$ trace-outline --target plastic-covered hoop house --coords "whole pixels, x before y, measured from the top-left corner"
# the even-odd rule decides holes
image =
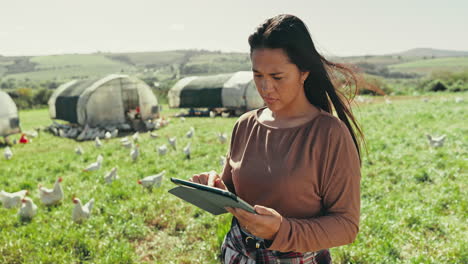
[[[264,106],[263,100],[258,93],[254,84],[252,72],[248,71],[241,71],[234,73],[197,77],[199,76],[187,77],[180,80],[169,90],[168,97],[170,107],[187,108],[223,108],[242,111],[246,111]]]
[[[19,121],[18,113],[16,105],[9,95],[6,92],[0,91],[0,136],[4,136],[3,137],[20,132]]]
[[[49,100],[49,110],[51,118],[63,120],[82,125],[87,125],[91,127],[117,126],[128,122],[127,117],[127,113],[131,110],[138,109],[142,120],[154,119],[159,117],[159,111],[158,102],[156,97],[149,86],[139,79],[123,75],[118,75],[112,74],[100,79],[86,80],[73,80],[58,87]]]

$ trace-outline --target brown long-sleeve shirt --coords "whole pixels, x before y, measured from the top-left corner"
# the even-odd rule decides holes
[[[230,150],[227,156],[227,162],[222,173],[222,178],[229,189],[251,205],[261,205],[275,209],[284,217],[278,232],[269,249],[285,252],[289,251],[302,252],[316,251],[347,244],[353,242],[358,232],[360,208],[360,163],[358,154],[348,129],[342,121],[323,110],[307,123],[289,128],[275,128],[262,123],[257,119],[262,108],[247,113],[240,117],[233,129]]]

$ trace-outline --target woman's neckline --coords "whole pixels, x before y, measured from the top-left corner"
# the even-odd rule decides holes
[[[266,109],[267,108],[266,106],[255,110],[254,115],[255,119],[259,125],[260,125],[267,128],[277,130],[283,130],[299,128],[307,125],[314,121],[318,116],[322,114],[323,110],[318,107],[317,108],[319,111],[314,114],[311,118],[305,122],[304,123],[291,126],[283,127],[277,127],[269,125],[264,123],[259,120],[259,115],[262,111]]]

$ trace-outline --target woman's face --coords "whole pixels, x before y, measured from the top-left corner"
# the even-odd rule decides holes
[[[268,107],[272,112],[279,113],[283,112],[285,113],[290,112],[299,100],[304,100],[305,94],[303,84],[309,73],[300,71],[298,67],[290,61],[284,50],[279,48],[277,49],[263,48],[253,50],[251,55],[252,69],[254,76],[254,80],[258,91]]]

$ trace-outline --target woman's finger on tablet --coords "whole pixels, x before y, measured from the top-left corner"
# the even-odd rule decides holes
[[[188,180],[192,182],[198,183],[198,174],[195,174],[191,176]]]
[[[204,172],[200,174],[199,175],[198,179],[200,184],[207,185],[208,183],[208,177],[209,177],[208,173]]]
[[[224,190],[227,190],[227,188],[223,181],[221,181],[223,180],[219,178],[215,180],[215,183],[214,187]]]
[[[208,186],[213,187],[215,187],[215,181],[220,178],[218,174],[214,171],[210,171],[209,173],[208,180]]]

